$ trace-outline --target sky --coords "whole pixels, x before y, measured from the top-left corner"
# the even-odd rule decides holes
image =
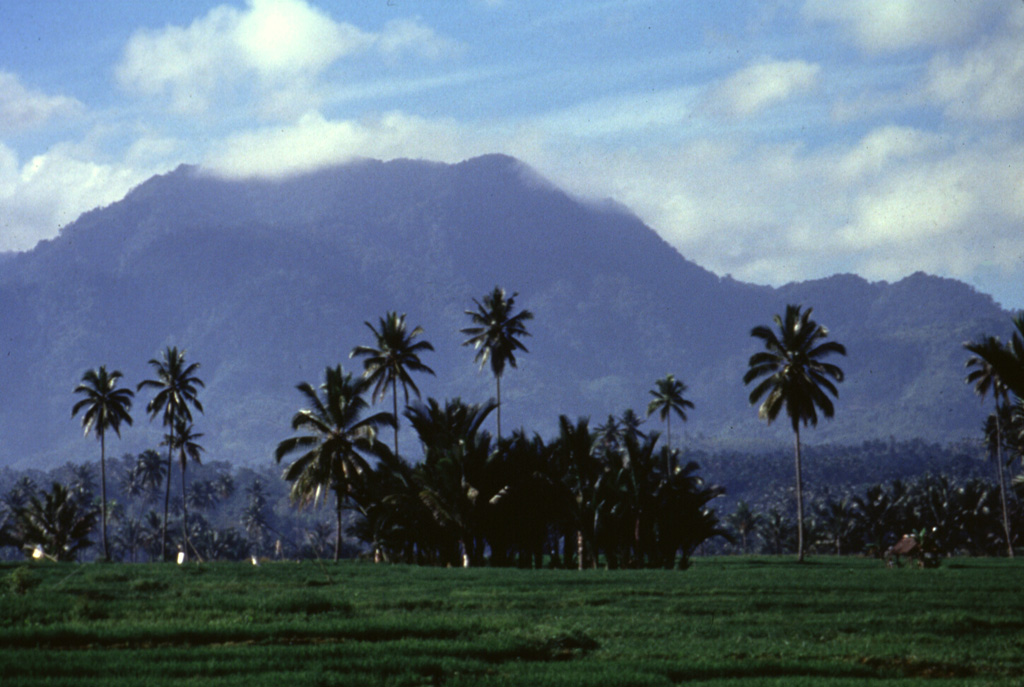
[[[228,177],[284,176],[360,158],[416,158],[452,162],[494,152],[515,156],[566,190],[585,198],[611,198],[629,207],[685,257],[717,273],[754,283],[775,285],[851,272],[872,280],[896,281],[917,271],[964,280],[1010,309],[1024,308],[1024,2],[1017,0],[804,0],[705,2],[617,0],[553,3],[546,0],[360,0],[177,0],[156,3],[131,0],[0,0],[0,251],[27,251],[91,208],[112,204],[145,179],[187,162]]]

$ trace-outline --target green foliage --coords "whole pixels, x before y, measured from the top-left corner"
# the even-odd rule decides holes
[[[668,685],[684,683],[736,685],[892,685],[923,678],[936,685],[1016,685],[1024,668],[1020,639],[1024,630],[1024,599],[1013,593],[1023,569],[1017,561],[958,559],[937,570],[887,569],[877,560],[821,557],[804,566],[762,557],[698,558],[686,576],[666,571],[549,571],[540,573],[506,569],[444,570],[419,567],[300,563],[118,566],[47,564],[31,568],[39,583],[34,594],[0,596],[0,669],[6,687],[48,684],[105,685],[282,685]],[[0,564],[1,575],[25,567]]]
[[[26,566],[21,566],[14,569],[6,578],[7,588],[11,593],[18,595],[24,595],[39,584],[41,580],[33,574],[30,568]]]

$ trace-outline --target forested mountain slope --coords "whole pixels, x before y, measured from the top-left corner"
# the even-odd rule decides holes
[[[644,412],[654,380],[671,371],[689,385],[688,397],[696,404],[685,430],[692,436],[745,446],[789,440],[784,428],[764,430],[740,380],[755,345],[748,332],[793,302],[814,306],[816,316],[848,350],[836,421],[823,424],[810,440],[853,442],[892,436],[944,441],[975,434],[986,411],[963,382],[963,341],[984,333],[1003,334],[1010,315],[966,284],[919,274],[893,284],[871,283],[850,274],[773,289],[719,277],[688,261],[627,210],[612,203],[583,202],[560,191],[513,158],[487,156],[452,165],[415,161],[364,161],[284,180],[228,181],[186,166],[145,182],[116,204],[87,213],[52,240],[0,261],[0,464],[56,464],[96,453],[71,416],[72,390],[85,369],[103,364],[122,370],[132,387],[151,373],[146,363],[169,344],[185,348],[207,386],[200,396],[207,413],[196,421],[211,459],[266,462],[301,401],[294,384],[321,381],[326,364],[360,369],[347,353],[370,339],[364,323],[394,309],[422,327],[437,351],[422,358],[438,375],[417,380],[425,395],[483,400],[494,394],[491,375],[478,372],[458,330],[469,323],[463,311],[497,284],[520,294],[516,304],[535,314],[519,369],[508,369],[503,387],[503,425],[552,434],[558,414],[590,415],[596,424],[628,407]],[[136,400],[134,424],[107,451],[139,450],[160,443],[159,427],[146,421],[144,394]],[[405,432],[403,451],[417,453],[412,433]]]

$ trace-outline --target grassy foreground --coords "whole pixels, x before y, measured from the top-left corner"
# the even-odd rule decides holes
[[[1024,563],[1002,560],[958,560],[937,570],[885,569],[876,560],[816,558],[801,567],[787,558],[700,558],[689,571],[593,571],[447,570],[354,563],[268,563],[258,567],[234,563],[193,565],[0,564],[0,673],[3,685],[275,685],[673,685],[884,685],[918,678],[932,685],[1020,685],[1024,671]]]

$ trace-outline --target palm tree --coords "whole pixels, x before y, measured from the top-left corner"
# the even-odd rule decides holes
[[[147,449],[136,456],[136,463],[132,471],[134,479],[138,480],[140,487],[149,493],[147,500],[154,497],[157,490],[163,485],[164,479],[167,474],[167,466],[158,452],[153,449]]]
[[[800,424],[816,426],[819,408],[826,419],[834,416],[834,406],[826,391],[837,398],[838,392],[834,382],[843,382],[844,374],[840,367],[820,360],[831,354],[846,355],[846,347],[834,341],[821,342],[828,336],[828,330],[810,318],[812,307],[802,311],[799,305],[787,305],[784,317],[775,314],[773,319],[779,330],[778,335],[767,326],[756,326],[751,331],[751,336],[763,342],[765,350],[750,357],[749,368],[743,378],[744,385],[763,377],[750,393],[749,401],[752,405],[765,397],[759,408],[759,417],[771,424],[783,409],[790,420],[795,438],[795,451],[798,548],[798,561],[804,561],[802,474],[801,467]]]
[[[187,364],[184,350],[179,351],[176,347],[168,346],[161,359],[151,359],[149,363],[156,374],[156,378],[145,380],[138,385],[137,390],[152,388],[157,391],[146,407],[152,419],[161,414],[164,426],[169,428],[172,438],[179,419],[188,423],[192,421],[190,406],[203,413],[203,408],[197,397],[199,388],[204,387],[204,383],[195,374],[199,367],[198,363]],[[167,525],[170,496],[170,473],[173,463],[173,453],[175,443],[173,439],[168,441],[167,474],[165,493],[164,516],[161,538],[161,559],[166,561]]]
[[[95,509],[80,503],[67,488],[54,481],[50,491],[30,495],[27,504],[14,510],[16,537],[23,547],[39,550],[40,554],[59,561],[75,561],[78,553],[91,545],[88,536],[95,526],[98,514]]]
[[[473,326],[462,329],[461,333],[471,336],[462,345],[472,345],[477,351],[474,361],[479,363],[481,370],[489,360],[496,383],[497,423],[497,438],[501,438],[501,378],[507,364],[514,368],[517,367],[515,351],[529,352],[518,338],[530,335],[523,323],[534,318],[533,314],[526,310],[513,314],[515,299],[518,293],[507,296],[505,290],[497,285],[493,291],[483,297],[482,302],[474,299],[476,310],[466,310],[465,314],[471,318]]]
[[[1005,346],[991,347],[976,351],[972,351],[991,365],[1003,385],[1019,399],[1024,399],[1024,313],[1016,316],[1013,320],[1015,330],[1010,340]]]
[[[593,526],[595,514],[594,487],[603,468],[595,455],[594,434],[590,431],[588,418],[578,418],[575,424],[564,414],[559,417],[559,435],[553,445],[552,453],[557,465],[557,471],[569,493],[568,500],[568,518],[574,530],[577,566],[582,571],[587,563],[587,548],[593,553]],[[596,566],[596,555],[592,555],[589,560]],[[567,550],[565,556],[567,563],[570,557]]]
[[[1013,544],[1008,516],[1005,476],[1003,468],[1002,446],[1004,442],[1002,421],[1008,401],[1009,391],[990,361],[996,359],[1005,348],[997,337],[989,336],[979,341],[964,343],[965,349],[974,354],[966,362],[964,366],[970,370],[965,379],[965,383],[972,384],[976,394],[982,399],[991,391],[995,404],[993,439],[990,443],[994,449],[998,479],[1002,520],[1009,558],[1014,557]]]
[[[659,418],[666,423],[666,445],[671,451],[671,418],[673,413],[683,421],[687,420],[685,410],[694,408],[694,404],[683,397],[683,393],[687,390],[687,386],[680,380],[676,379],[673,374],[669,374],[664,378],[656,381],[656,388],[649,392],[654,398],[648,403],[647,412],[648,417],[655,412],[659,412]]]
[[[363,396],[369,385],[368,379],[354,379],[339,366],[326,368],[324,383],[317,389],[305,382],[296,386],[310,407],[297,412],[292,419],[292,430],[306,432],[280,442],[275,452],[275,460],[279,463],[288,454],[301,453],[299,457],[286,468],[283,478],[292,483],[291,497],[300,503],[316,503],[327,488],[335,492],[337,525],[335,559],[340,557],[342,534],[341,519],[342,507],[352,481],[358,473],[370,469],[362,454],[379,451],[378,430],[382,425],[395,426],[396,419],[389,413],[379,413],[363,418],[368,406]]]
[[[762,524],[764,520],[764,516],[750,508],[746,501],[740,500],[737,504],[734,512],[726,518],[726,524],[739,534],[742,548],[742,552],[745,556],[749,551],[748,546],[750,535],[756,532]]]
[[[394,452],[398,456],[398,407],[397,384],[402,384],[405,404],[409,404],[409,388],[419,399],[420,393],[409,372],[421,372],[433,375],[434,371],[420,361],[419,354],[423,351],[434,351],[433,346],[427,341],[412,341],[424,331],[419,325],[407,333],[405,313],[399,316],[396,312],[389,312],[379,320],[379,330],[368,322],[364,322],[374,335],[376,348],[369,346],[357,346],[350,354],[350,358],[365,356],[363,377],[374,386],[373,395],[376,402],[382,401],[390,385],[392,394],[395,440]]]
[[[165,441],[173,450],[178,452],[181,476],[182,512],[183,516],[182,523],[182,549],[187,559],[190,542],[188,536],[188,502],[186,484],[186,471],[187,463],[190,458],[197,464],[201,463],[200,455],[204,448],[196,442],[204,435],[194,432],[192,423],[188,422],[183,418],[178,418],[175,424],[174,431],[165,436]]]
[[[89,369],[83,376],[79,385],[75,388],[74,393],[85,396],[72,407],[72,418],[84,409],[82,420],[83,431],[87,435],[93,430],[101,444],[101,534],[104,560],[110,560],[110,556],[107,535],[107,506],[106,483],[105,440],[106,431],[111,428],[120,438],[120,426],[122,422],[131,425],[132,419],[129,412],[134,394],[132,390],[127,388],[118,388],[118,380],[123,376],[121,372],[116,370],[109,373],[104,365],[96,369]]]

